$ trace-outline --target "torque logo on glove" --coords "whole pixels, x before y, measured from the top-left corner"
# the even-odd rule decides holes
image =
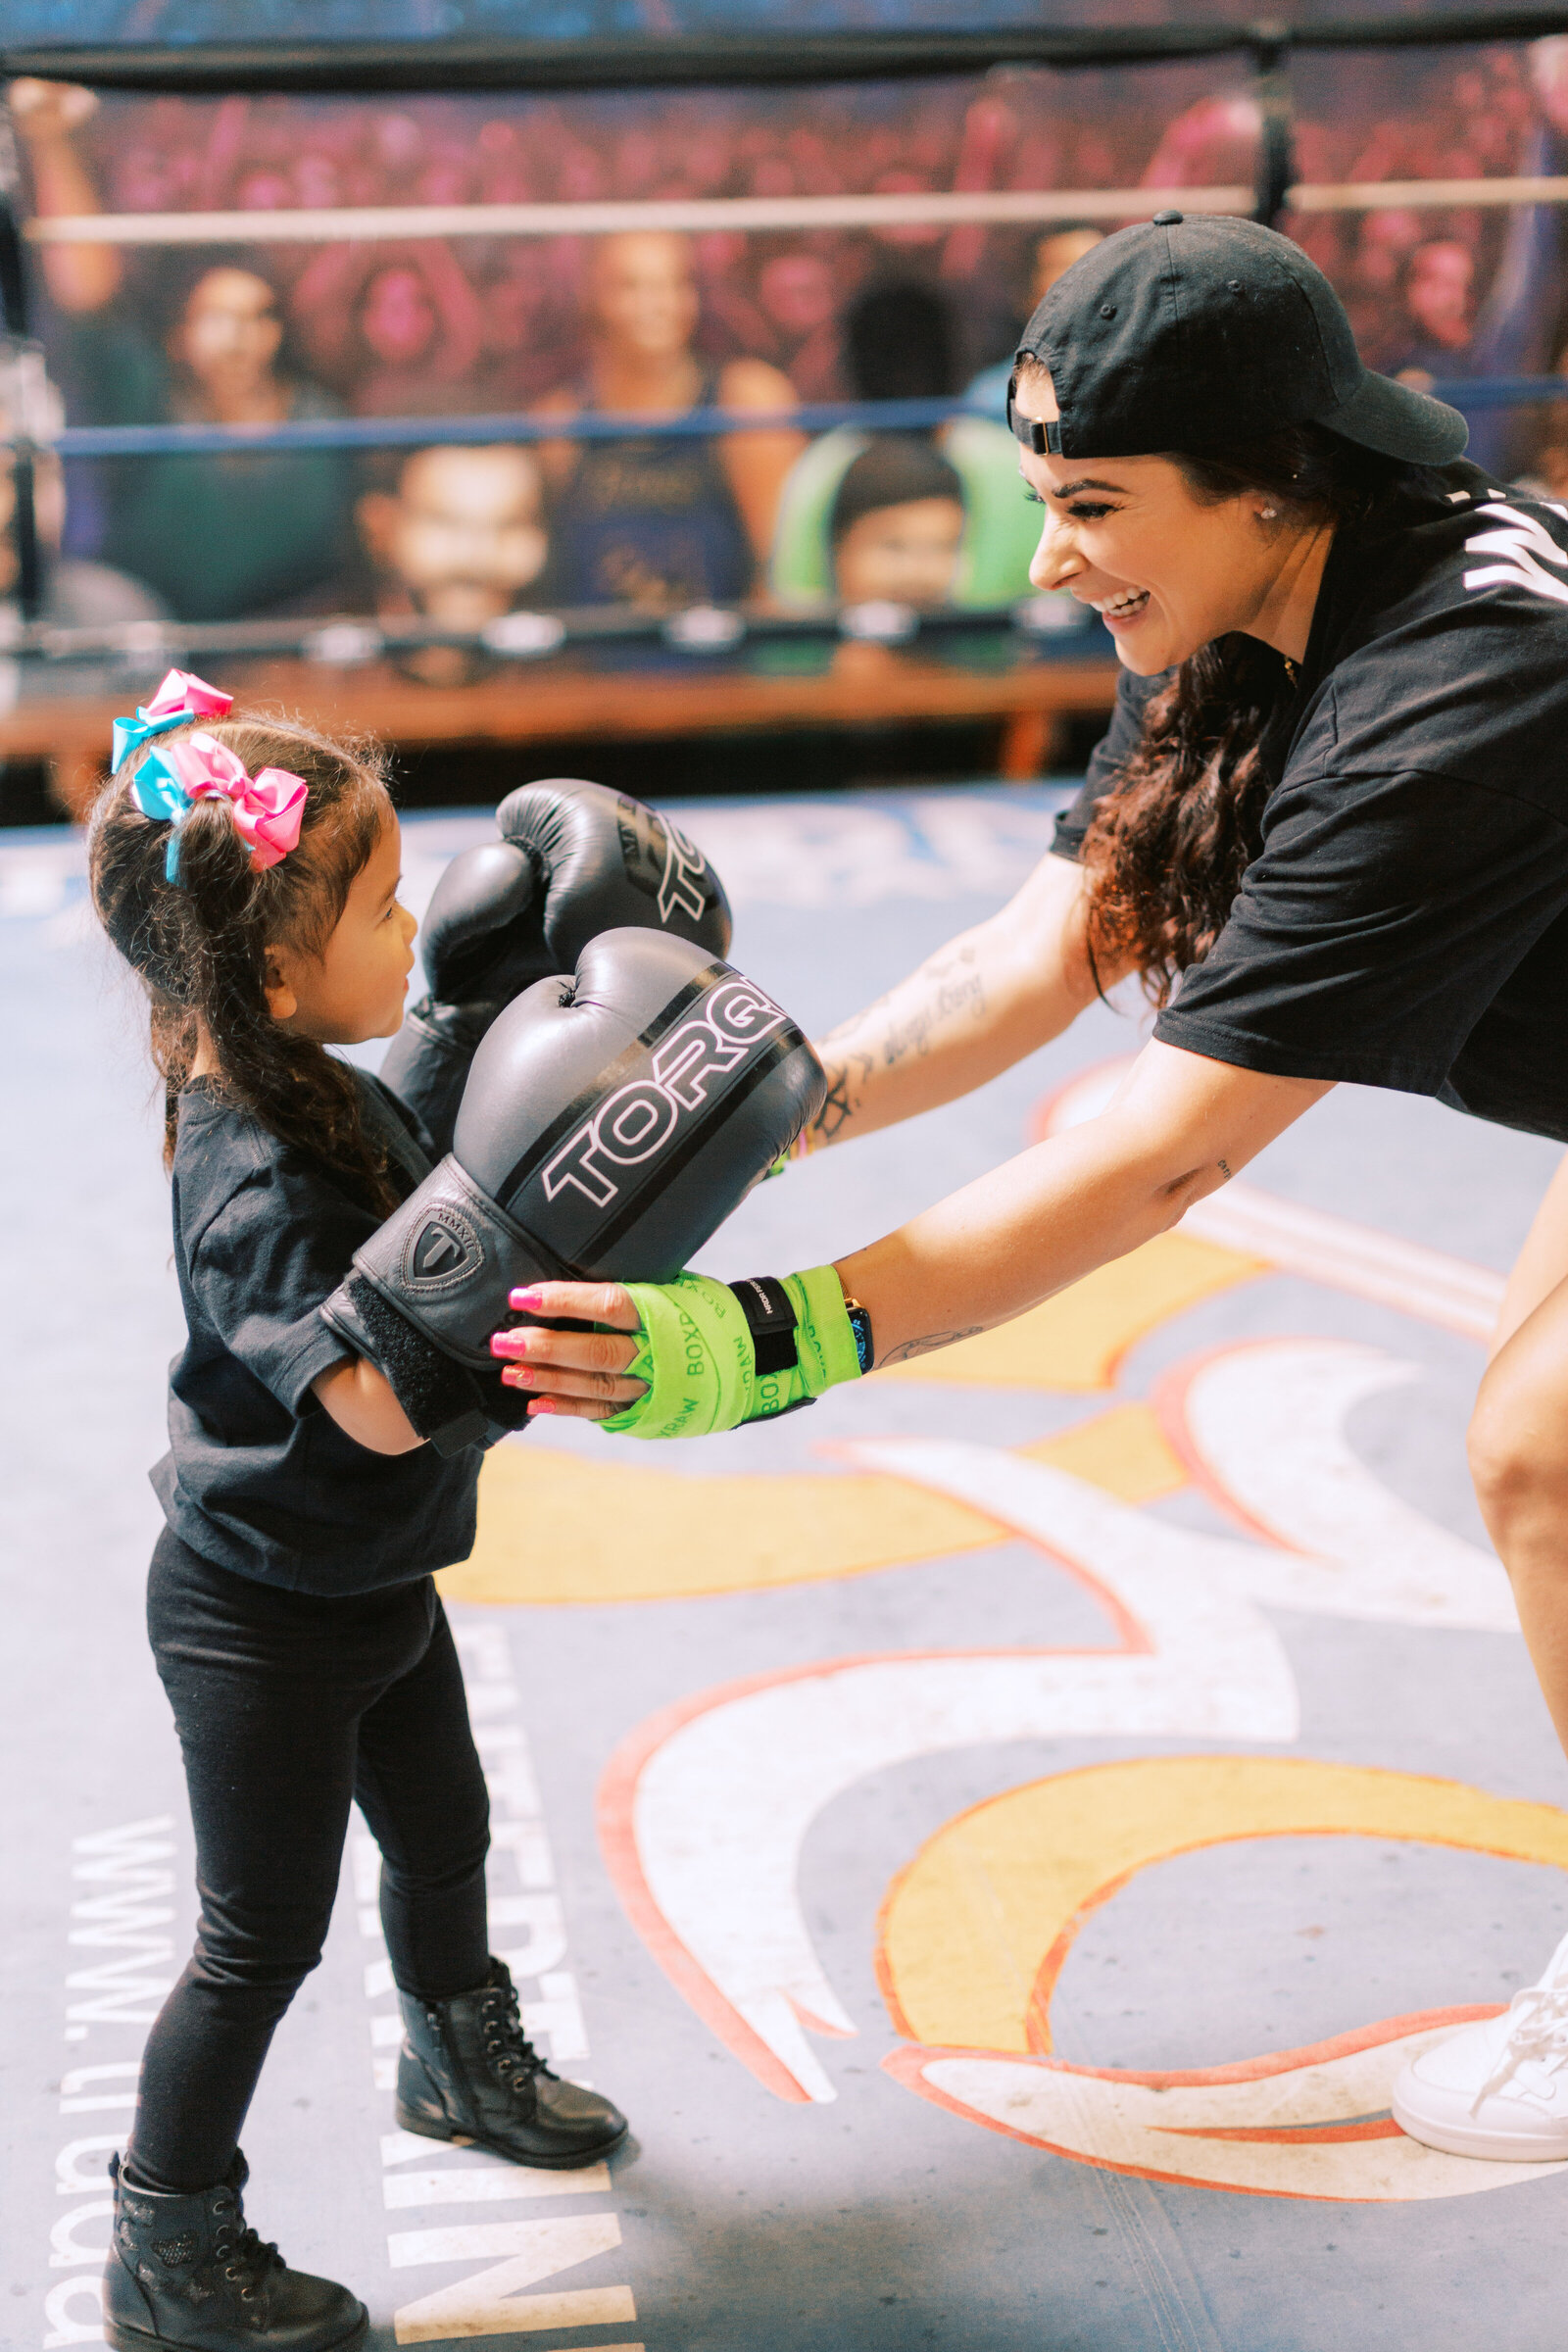
[[[710,1080],[735,1072],[754,1047],[787,1022],[786,1013],[751,982],[735,979],[710,992],[700,1014],[682,1023],[652,1054],[652,1078],[634,1081],[613,1092],[542,1170],[545,1199],[552,1201],[569,1185],[598,1207],[608,1207],[621,1189],[620,1171],[643,1166],[670,1144],[684,1111],[697,1111],[707,1103]]]
[[[475,1228],[456,1208],[443,1203],[418,1228],[404,1253],[402,1275],[411,1290],[425,1292],[449,1290],[462,1284],[484,1264],[484,1249]]]
[[[623,794],[616,800],[619,836],[625,873],[634,886],[656,900],[661,923],[668,925],[677,912],[697,924],[716,895],[704,855],[673,823]]]

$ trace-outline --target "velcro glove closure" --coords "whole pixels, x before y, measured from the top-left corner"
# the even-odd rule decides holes
[[[354,1255],[354,1269],[436,1348],[475,1371],[494,1371],[489,1336],[509,1322],[509,1293],[515,1284],[539,1278],[571,1279],[575,1273],[476,1185],[457,1159],[449,1154]]]
[[[448,1456],[470,1445],[486,1446],[516,1422],[507,1395],[494,1380],[483,1380],[439,1349],[388,1303],[381,1294],[353,1269],[320,1308],[323,1320],[353,1352],[369,1360],[382,1374],[416,1432]]]
[[[783,1279],[751,1278],[731,1286],[690,1273],[667,1285],[625,1285],[640,1316],[636,1355],[627,1373],[648,1383],[648,1394],[599,1425],[607,1433],[660,1439],[702,1436],[781,1414],[814,1401],[828,1387],[860,1376],[858,1351],[837,1274],[830,1264]]]

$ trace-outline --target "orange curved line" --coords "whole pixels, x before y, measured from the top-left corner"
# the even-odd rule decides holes
[[[608,1874],[623,1908],[649,1952],[689,2006],[763,2086],[790,2103],[810,2103],[809,2096],[734,2006],[666,1920],[643,1869],[635,1833],[635,1804],[641,1774],[655,1753],[688,1722],[757,1691],[805,1680],[821,1679],[868,1666],[968,1659],[990,1660],[1122,1654],[1108,1649],[946,1649],[863,1654],[746,1676],[676,1701],[643,1720],[614,1749],[602,1774],[596,1807],[597,1828]],[[844,2038],[843,2030],[826,2025],[792,2001],[791,2005],[809,2031]]]
[[[1084,2152],[984,2115],[929,2081],[926,2066],[945,2059],[967,2062],[986,2057],[1013,2066],[1034,2065],[1047,2072],[1155,2088],[1198,2087],[1263,2079],[1325,2060],[1355,2053],[1418,2032],[1471,2023],[1499,2014],[1498,2007],[1467,2005],[1387,2019],[1298,2050],[1267,2053],[1251,2060],[1211,2069],[1155,2071],[1080,2067],[1057,2060],[1024,2059],[1014,2052],[983,2051],[957,2046],[906,2044],[883,2056],[882,2069],[917,2095],[972,2124],[1026,2145],[1095,2169],[1190,2188],[1211,2186],[1221,2193],[1312,2202],[1384,2202],[1337,2194],[1328,2198],[1305,2190],[1266,2188],[1232,2182],[1210,2184],[1163,2168],[1084,2156]],[[1304,2133],[1214,2130],[1192,2132],[1162,2126],[1173,2136],[1262,2138],[1285,2144],[1313,2144]],[[1321,2132],[1350,2139],[1402,2136],[1377,2126],[1323,2127]]]
[[[1255,1349],[1293,1343],[1289,1334],[1220,1345],[1196,1352],[1154,1379],[1148,1398],[1165,1439],[1200,1492],[1242,1531],[1274,1549],[1303,1557],[1313,1557],[1309,1547],[1296,1543],[1255,1516],[1230,1492],[1198,1447],[1192,1436],[1186,1413],[1186,1397],[1197,1377],[1214,1362]],[[1298,1345],[1319,1345],[1322,1335],[1299,1335]]]

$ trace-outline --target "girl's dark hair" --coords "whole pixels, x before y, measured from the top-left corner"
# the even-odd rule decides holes
[[[869,446],[850,465],[842,478],[830,510],[828,531],[830,545],[836,548],[851,527],[866,514],[890,507],[936,498],[964,503],[963,483],[956,468],[928,441],[916,436],[886,433],[876,435]]]
[[[1152,1003],[1164,1005],[1180,973],[1207,955],[1261,845],[1260,814],[1277,775],[1293,683],[1284,658],[1258,640],[1234,632],[1202,646],[1148,703],[1142,739],[1097,808],[1081,852],[1090,886],[1088,945],[1096,973],[1136,968]],[[1401,500],[1442,492],[1432,471],[1361,448],[1313,423],[1302,422],[1218,455],[1168,452],[1198,502],[1207,505],[1258,491],[1280,512],[1279,529],[1314,524],[1392,527]]]
[[[89,876],[95,908],[115,946],[140,976],[150,999],[152,1054],[165,1086],[165,1166],[172,1165],[177,1133],[177,1097],[189,1077],[203,1024],[219,1060],[222,1093],[283,1142],[300,1150],[376,1212],[388,1215],[399,1202],[382,1158],[363,1130],[358,1088],[349,1068],[309,1038],[293,1034],[272,1017],[265,995],[267,948],[277,945],[319,955],[343,911],[353,881],[368,859],[392,811],[380,757],[367,747],[341,748],[300,724],[278,720],[192,720],[234,752],[252,775],[270,765],[301,775],[309,786],[298,848],[268,870],[255,873],[225,799],[197,800],[180,828],[179,882],[165,879],[169,823],[142,814],[129,789],[142,758],[186,730],[170,730],[133,752],[99,799],[89,824]]]

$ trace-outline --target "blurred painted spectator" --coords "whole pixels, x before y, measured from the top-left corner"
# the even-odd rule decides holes
[[[1361,354],[1368,365],[1382,369],[1398,363],[1402,336],[1399,291],[1411,258],[1427,232],[1421,213],[1403,208],[1379,210],[1363,215],[1348,266],[1340,280]]]
[[[1255,97],[1248,89],[1202,97],[1185,109],[1166,124],[1139,178],[1143,187],[1152,189],[1234,186],[1250,189],[1255,179],[1262,117]]]
[[[1401,292],[1406,341],[1389,370],[1424,382],[1472,374],[1471,352],[1474,261],[1468,247],[1452,239],[1432,239],[1416,247],[1405,266]]]
[[[542,453],[553,493],[551,594],[563,606],[622,601],[655,611],[746,597],[770,546],[782,483],[805,443],[797,430],[777,425],[720,436],[634,437],[547,444]],[[540,415],[557,416],[623,413],[666,416],[703,408],[782,413],[797,405],[789,380],[765,363],[743,358],[706,368],[692,351],[700,308],[689,240],[680,235],[649,231],[607,236],[595,248],[585,290],[591,359],[578,382],[560,387],[540,404]]]
[[[1034,247],[1031,276],[1021,317],[1016,323],[1019,333],[1038,305],[1065,271],[1102,241],[1103,231],[1090,223],[1068,221],[1040,237]],[[1005,424],[1007,386],[1012,373],[1013,356],[1010,352],[1004,359],[980,371],[970,382],[964,394],[964,403],[971,411]]]
[[[926,440],[889,433],[879,437],[852,463],[839,483],[829,516],[828,532],[836,596],[846,605],[883,600],[926,610],[949,602],[956,579],[965,525],[962,481],[956,469]]]
[[[129,425],[170,421],[266,425],[339,414],[339,404],[292,367],[276,294],[246,251],[184,262],[166,279],[164,336],[155,341],[116,299],[121,283],[120,253],[110,246],[44,246],[43,277],[63,323],[58,339],[69,389],[91,422]],[[114,466],[102,555],[110,564],[147,582],[180,620],[218,620],[287,606],[341,570],[346,543],[351,478],[347,457],[331,451],[279,454],[128,458]],[[11,98],[34,167],[34,203],[39,212],[95,213],[98,197],[72,136],[92,110],[64,85],[25,85],[20,110],[14,84]]]
[[[1564,211],[1559,205],[1522,206],[1512,214],[1500,262],[1476,320],[1472,349],[1476,374],[1507,376],[1546,372],[1564,341]],[[1555,36],[1531,45],[1531,79],[1539,113],[1516,168],[1522,175],[1561,175],[1568,168],[1568,37]],[[1478,465],[1505,479],[1518,470],[1540,427],[1529,411],[1482,413],[1472,419],[1470,454]]]
[[[169,618],[167,607],[145,584],[106,564],[61,553],[66,517],[65,470],[53,453],[42,448],[33,460],[33,507],[41,568],[41,620],[66,629],[103,629]],[[0,638],[21,614],[16,601],[21,564],[14,530],[16,492],[13,466],[0,458]],[[59,424],[63,413],[54,387],[36,380],[24,389],[20,381],[9,386],[0,373],[0,439],[24,422],[33,437],[40,437],[41,423]],[[41,418],[40,406],[54,414]]]
[[[1019,478],[1016,446],[1007,430],[988,418],[959,414],[928,436],[934,451],[954,468],[960,482],[966,525],[952,585],[952,601],[972,608],[1000,607],[1029,593],[1028,568],[1038,543],[1038,526]],[[873,285],[853,307],[846,324],[846,347],[855,397],[868,401],[954,398],[956,386],[955,339],[946,303],[936,291],[918,280],[895,280]],[[815,440],[793,468],[782,497],[770,569],[772,592],[783,605],[809,606],[831,599],[836,593],[831,533],[834,503],[847,472],[875,443],[871,433],[846,425]]]
[[[475,630],[512,610],[544,570],[549,546],[542,519],[543,488],[539,466],[528,449],[513,445],[433,447],[415,452],[396,466],[390,487],[370,489],[357,502],[357,520],[375,582],[376,609],[382,615],[416,614],[453,630]]]
[[[468,279],[444,241],[422,240],[400,244],[331,245],[321,248],[293,287],[289,311],[317,371],[345,394],[356,413],[367,416],[438,415],[466,407],[463,389],[475,368],[483,344],[483,308]]]
[[[374,609],[382,618],[417,616],[452,631],[477,631],[516,608],[544,572],[549,544],[542,520],[543,486],[540,468],[531,452],[516,445],[429,447],[387,466],[388,486],[370,489],[358,501],[357,520],[371,578]],[[431,685],[460,685],[479,672],[483,661],[466,648],[435,646],[401,655],[399,664]]]

